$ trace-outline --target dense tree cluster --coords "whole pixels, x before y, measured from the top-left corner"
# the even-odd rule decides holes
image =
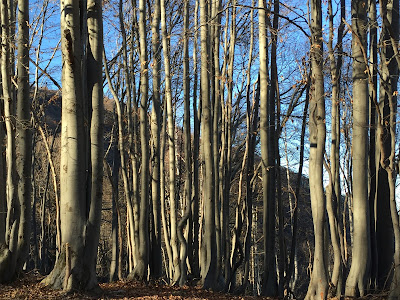
[[[308,4],[285,1],[187,0],[181,1],[149,0],[66,0],[56,1],[1,0],[0,5],[1,37],[0,170],[0,282],[10,282],[23,271],[35,268],[47,276],[42,283],[56,289],[98,291],[99,278],[110,280],[124,279],[145,281],[162,278],[170,285],[200,284],[204,288],[239,294],[250,293],[283,298],[324,299],[345,296],[357,297],[372,293],[386,293],[390,299],[400,299],[400,232],[396,193],[396,181],[399,170],[399,150],[396,124],[399,68],[399,0],[348,0],[332,1],[310,0]]]

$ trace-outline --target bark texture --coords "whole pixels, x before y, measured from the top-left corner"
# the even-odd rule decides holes
[[[367,68],[366,61],[367,37],[366,33],[367,23],[367,4],[366,0],[353,0],[351,9],[352,13],[352,26],[353,82],[353,180],[353,213],[354,235],[352,253],[352,261],[351,268],[346,283],[345,292],[346,296],[364,296],[368,287],[367,285],[370,266],[370,245],[369,222],[368,187],[368,127],[369,123],[368,119],[368,101],[369,97]]]
[[[311,31],[312,35],[310,55],[311,53],[311,67],[312,71],[311,80],[311,85],[310,108],[309,113],[310,151],[309,166],[310,170],[309,174],[311,205],[313,218],[315,246],[312,273],[306,299],[326,299],[328,290],[327,271],[327,265],[325,251],[325,234],[324,230],[325,224],[326,203],[323,186],[323,162],[324,158],[326,133],[325,122],[324,84],[323,69],[323,54],[322,31],[322,13],[320,0],[311,0]]]

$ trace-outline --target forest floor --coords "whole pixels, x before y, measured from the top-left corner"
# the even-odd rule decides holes
[[[7,285],[0,284],[0,300],[5,299],[44,299],[61,300],[72,299],[76,300],[80,299],[84,300],[93,299],[167,299],[175,300],[182,299],[234,299],[239,300],[272,299],[270,298],[251,296],[237,296],[230,294],[224,294],[204,290],[196,286],[190,287],[173,287],[163,284],[151,283],[147,284],[135,282],[128,282],[120,281],[112,283],[104,283],[100,284],[103,293],[99,295],[94,295],[82,293],[74,293],[66,294],[60,290],[54,290],[42,285],[41,280],[45,277],[37,274],[31,273],[25,275],[21,278],[16,280],[12,283]],[[370,295],[358,299],[375,300],[386,299],[388,295]],[[331,298],[333,300],[338,298]]]
[[[151,283],[147,284],[135,282],[126,282],[120,281],[112,283],[104,283],[100,284],[103,293],[99,295],[93,295],[81,293],[75,293],[65,294],[63,291],[51,289],[42,285],[41,280],[45,277],[33,273],[29,273],[11,283],[6,285],[0,284],[0,299],[53,299],[57,300],[70,299],[143,299],[169,299],[173,300],[184,299],[233,299],[242,300],[261,299],[261,297],[243,296],[236,296],[229,294],[225,294],[202,290],[200,287],[173,287],[163,284]]]

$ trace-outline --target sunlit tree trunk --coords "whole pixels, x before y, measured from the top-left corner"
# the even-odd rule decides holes
[[[1,261],[1,267],[2,271],[0,275],[0,281],[5,282],[9,281],[14,277],[16,268],[18,243],[18,236],[21,208],[17,198],[16,178],[15,149],[15,134],[14,129],[15,125],[14,104],[14,98],[11,83],[11,77],[13,66],[11,63],[11,47],[10,43],[12,40],[10,27],[12,27],[10,20],[9,10],[11,5],[9,1],[4,0],[0,2],[1,25],[2,26],[1,35],[1,72],[3,105],[4,109],[4,118],[6,133],[5,151],[6,165],[6,172],[5,177],[1,180],[5,180],[5,185],[7,205],[7,209],[5,227],[5,245],[2,246]]]
[[[88,213],[88,219],[86,224],[84,261],[87,269],[89,278],[88,287],[97,285],[96,269],[97,259],[97,249],[99,241],[102,205],[103,167],[103,142],[104,136],[103,131],[104,115],[103,92],[102,58],[103,50],[103,35],[102,0],[87,0],[87,21],[88,37],[87,60],[87,89],[89,106],[90,122],[90,149],[85,149],[90,152],[91,179],[89,177],[90,190],[87,209]]]
[[[62,248],[60,256],[52,272],[45,278],[44,283],[55,288],[62,288],[65,280],[67,290],[79,289],[83,276],[84,231],[86,208],[85,189],[85,158],[82,154],[85,150],[83,115],[83,98],[81,61],[82,51],[82,44],[80,28],[80,17],[79,6],[76,1],[68,0],[61,2],[61,24],[62,58],[63,62],[62,75],[63,94],[62,101],[61,165],[60,174],[61,197],[60,201],[61,221],[61,236]],[[68,279],[64,280],[66,266],[65,257],[66,247],[69,247],[71,256],[71,273]]]
[[[268,52],[266,12],[266,6],[264,0],[259,0],[258,5],[261,9],[259,9],[259,47],[260,65],[259,69],[260,75],[260,141],[261,145],[262,173],[263,207],[263,223],[264,245],[264,270],[263,295],[270,296],[275,296],[277,291],[277,284],[275,264],[275,243],[274,239],[275,223],[275,214],[272,203],[276,199],[272,199],[270,191],[271,171],[270,160],[270,149],[269,144],[270,140],[269,131],[269,115],[268,90],[269,86],[268,81]]]
[[[192,186],[192,162],[191,139],[190,112],[190,88],[189,65],[189,0],[184,0],[184,9],[183,13],[184,15],[183,58],[183,80],[184,102],[184,131],[183,135],[184,143],[185,170],[184,197],[184,213],[178,225],[178,237],[181,245],[180,252],[180,270],[181,274],[179,282],[180,287],[187,283],[187,265],[186,260],[188,256],[187,252],[188,246],[187,240],[184,236],[183,231],[191,212]]]
[[[134,142],[135,134],[136,122],[133,121],[132,102],[135,102],[134,92],[135,88],[131,83],[134,79],[130,76],[131,74],[128,62],[128,49],[124,18],[123,17],[123,1],[119,0],[119,13],[118,11],[119,22],[122,38],[122,62],[126,85],[126,108],[127,118],[128,146],[124,147],[123,121],[122,108],[117,109],[118,118],[121,119],[121,125],[119,131],[119,147],[121,158],[121,164],[124,186],[124,190],[127,208],[127,240],[129,252],[129,272],[132,271],[138,257],[137,248],[135,246],[138,242],[138,176]],[[131,184],[129,181],[129,171],[128,173],[129,161],[125,157],[125,149],[128,149],[128,157],[130,158],[132,169]],[[119,103],[117,106],[121,106]]]
[[[109,281],[112,282],[118,279],[118,274],[123,266],[119,262],[119,253],[123,245],[119,243],[120,236],[119,229],[121,226],[120,222],[119,209],[119,185],[119,178],[120,160],[118,148],[118,143],[113,140],[112,151],[113,156],[112,169],[109,173],[110,179],[112,186],[112,220],[111,237],[112,241],[110,271],[109,277]],[[117,127],[118,123],[116,114],[114,113],[115,122],[114,120],[115,127]],[[118,130],[113,134],[113,138],[118,136]]]
[[[306,299],[326,299],[328,290],[327,271],[327,263],[325,260],[325,242],[324,234],[326,206],[323,185],[323,162],[324,158],[326,133],[325,122],[324,84],[323,65],[322,17],[321,0],[311,0],[311,48],[310,52],[312,73],[311,78],[312,83],[311,88],[309,118],[310,145],[309,172],[310,193],[314,230],[314,234],[315,244],[312,273]]]
[[[376,112],[377,94],[377,65],[378,61],[377,54],[378,50],[377,45],[377,32],[378,26],[377,21],[376,0],[369,0],[368,14],[370,27],[369,30],[369,42],[370,40],[369,49],[369,59],[370,63],[369,72],[371,77],[369,82],[373,83],[369,85],[369,120],[370,124],[369,153],[369,198],[370,220],[371,250],[371,289],[377,289],[378,267],[378,257],[377,248],[378,250],[376,231],[376,205],[377,193],[376,195],[377,187],[377,167],[379,167],[379,158],[376,157],[377,152],[376,151],[377,146],[376,135],[376,122],[377,116]]]
[[[148,72],[147,49],[146,26],[146,16],[147,8],[145,0],[139,0],[139,20],[138,24],[139,28],[139,41],[140,75],[140,92],[139,119],[140,142],[141,150],[141,160],[140,189],[139,216],[138,224],[139,230],[137,243],[138,251],[138,256],[137,263],[134,268],[133,273],[130,274],[129,278],[136,278],[140,280],[147,280],[147,271],[149,260],[149,239],[148,218],[149,182],[149,159],[148,124],[147,107],[148,109]]]
[[[151,186],[152,204],[152,213],[151,254],[151,258],[150,262],[151,266],[151,276],[159,278],[162,274],[161,233],[160,210],[160,139],[161,117],[160,79],[161,52],[159,31],[160,23],[160,1],[156,0],[154,6],[152,28],[152,44],[153,60],[152,64],[153,74],[153,93],[152,97],[153,101],[151,115],[152,146],[151,150],[153,163],[152,166],[152,174],[151,178],[152,182]]]
[[[253,187],[251,181],[254,171],[255,150],[256,144],[256,136],[258,124],[259,98],[258,89],[256,95],[253,94],[253,100],[252,105],[250,100],[251,80],[251,73],[253,57],[254,39],[254,12],[252,9],[250,19],[251,24],[250,35],[249,56],[248,60],[247,73],[246,101],[247,121],[247,132],[246,141],[248,144],[248,156],[246,170],[246,218],[247,228],[245,233],[244,246],[244,263],[244,277],[242,285],[244,289],[249,284],[248,280],[251,267],[250,263],[250,255],[253,225]],[[254,5],[254,0],[252,1]]]
[[[170,60],[169,39],[166,24],[166,15],[165,0],[161,0],[161,26],[164,62],[165,82],[165,98],[167,110],[166,112],[167,116],[167,125],[168,137],[167,137],[169,160],[169,188],[170,210],[170,241],[172,252],[173,278],[173,282],[177,282],[180,277],[179,248],[178,242],[177,229],[178,222],[177,215],[176,184],[176,176],[175,129],[174,114],[172,100],[172,98],[170,64]]]
[[[201,262],[201,275],[204,289],[216,287],[216,263],[215,222],[214,187],[213,189],[214,179],[212,135],[212,119],[210,98],[209,60],[209,41],[208,8],[209,4],[204,0],[200,0],[200,21],[201,61],[201,68],[200,72],[201,80],[201,87],[202,119],[201,123],[202,127],[202,144],[203,158],[205,162],[205,167],[203,189],[204,213],[204,230],[202,242],[203,244],[204,258]]]
[[[16,142],[17,160],[18,184],[18,199],[20,208],[19,233],[18,231],[17,267],[16,271],[19,272],[22,268],[29,253],[30,237],[31,205],[31,193],[32,187],[31,182],[32,150],[32,133],[30,109],[29,63],[29,1],[25,0],[18,0],[18,58],[17,69],[18,75],[17,82],[18,86],[17,95],[17,118],[16,129],[17,137]]]
[[[352,265],[346,283],[345,292],[346,296],[364,296],[368,287],[368,276],[370,269],[370,245],[369,222],[368,187],[368,125],[369,127],[368,104],[369,96],[367,66],[366,61],[367,41],[366,29],[367,23],[367,0],[352,0],[352,39],[353,69],[352,73],[353,81],[353,143],[352,155],[353,161],[353,217],[354,235],[352,253]]]
[[[82,7],[75,1],[61,1],[62,62],[63,60],[62,79],[63,88],[62,107],[61,156],[60,176],[61,196],[60,204],[61,220],[61,253],[51,273],[43,280],[44,284],[56,289],[63,288],[68,291],[75,290],[86,290],[97,291],[99,288],[96,276],[97,250],[100,229],[103,169],[103,98],[102,75],[102,2],[89,0],[86,7]],[[86,140],[89,136],[85,135],[84,116],[85,109],[90,112],[90,143]],[[88,39],[87,57],[88,63],[83,64],[84,68],[90,68],[83,72],[82,68],[83,54],[83,43]],[[83,155],[86,151],[90,152],[91,161],[86,161],[87,157]],[[93,176],[86,180],[88,173],[86,167]],[[81,20],[82,15],[87,16],[89,20]],[[90,194],[83,193],[88,187]],[[67,252],[71,259],[66,261]],[[84,26],[85,21],[88,21],[88,27]],[[89,103],[91,107],[84,108]],[[88,10],[84,14],[81,10]],[[83,33],[88,28],[89,32]],[[83,75],[87,71],[88,76]]]
[[[211,103],[213,107],[212,119],[213,141],[214,186],[214,194],[216,237],[216,258],[217,278],[221,275],[222,258],[221,221],[220,181],[221,181],[219,170],[220,153],[219,149],[220,145],[220,121],[221,117],[220,80],[221,77],[220,72],[220,61],[219,57],[220,41],[220,0],[211,0],[211,11],[210,42],[210,59],[212,59],[211,88]]]
[[[342,287],[343,275],[343,266],[340,236],[339,231],[341,230],[340,217],[340,199],[341,195],[339,166],[340,136],[340,72],[342,61],[341,53],[335,59],[333,44],[334,32],[332,0],[328,0],[329,26],[329,40],[328,45],[330,65],[331,80],[332,84],[331,105],[331,146],[330,159],[331,163],[330,168],[330,184],[327,190],[326,197],[331,239],[334,255],[334,262],[332,270],[331,279],[332,287],[331,291],[332,296],[336,295],[340,296]],[[342,49],[342,43],[344,24],[342,20],[338,29],[337,45],[339,50]],[[345,4],[343,0],[341,2],[341,18],[345,19]]]
[[[199,204],[200,200],[199,179],[199,156],[200,134],[200,121],[197,104],[198,73],[197,63],[198,33],[196,30],[194,33],[193,50],[193,98],[192,102],[193,118],[193,191],[192,214],[190,222],[189,238],[189,259],[193,275],[196,277],[200,277],[199,260]],[[196,0],[194,18],[194,25],[196,29],[198,25],[198,11],[199,1]],[[190,242],[191,238],[193,242]]]

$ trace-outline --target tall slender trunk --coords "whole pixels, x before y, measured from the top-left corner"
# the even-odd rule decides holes
[[[152,277],[159,278],[162,274],[161,234],[160,209],[160,139],[161,117],[160,79],[161,59],[161,49],[159,32],[160,22],[160,1],[156,0],[154,5],[152,29],[153,75],[153,101],[151,115],[152,146],[151,150],[153,163],[152,168],[152,182],[151,186],[152,202],[152,217],[151,250],[151,258],[150,262],[151,266],[151,273]]]
[[[387,1],[379,1],[381,14],[385,19],[382,23],[382,30],[380,40],[380,45],[383,49],[380,51],[381,59],[380,70],[381,76],[379,82],[379,108],[382,119],[381,124],[378,128],[383,129],[378,134],[378,139],[382,140],[377,143],[376,151],[377,159],[389,164],[391,152],[391,129],[392,123],[390,123],[391,115],[391,102],[396,103],[397,99],[392,92],[397,91],[398,75],[398,69],[396,61],[394,58],[394,50],[390,40],[391,37],[398,39],[399,31],[398,11],[396,11],[395,5],[396,1]],[[393,176],[387,172],[386,166],[381,164],[377,168],[376,178],[377,180],[376,200],[375,205],[376,224],[377,270],[377,285],[379,290],[384,288],[393,265],[393,255],[395,251],[395,246],[392,242],[395,237],[394,236],[390,205],[391,200],[390,181],[389,177]],[[394,114],[398,111],[395,107]]]
[[[346,283],[345,292],[346,296],[364,296],[368,287],[368,275],[370,268],[370,245],[369,222],[368,187],[368,128],[369,124],[368,119],[368,104],[369,96],[367,70],[366,60],[367,40],[366,30],[367,20],[367,4],[366,0],[352,0],[352,37],[353,69],[352,73],[353,81],[353,147],[352,151],[353,163],[353,196],[354,236],[352,254],[352,265]]]
[[[184,9],[183,13],[184,15],[183,59],[183,79],[184,101],[184,137],[183,135],[184,143],[185,171],[184,196],[184,207],[185,205],[184,213],[178,225],[178,235],[181,247],[180,252],[180,267],[181,275],[179,284],[182,286],[186,284],[187,276],[187,265],[186,260],[188,256],[187,252],[188,246],[188,242],[183,233],[184,226],[186,225],[187,221],[191,214],[192,194],[192,162],[191,139],[190,112],[190,88],[189,65],[189,0],[184,0]]]
[[[118,242],[120,237],[119,232],[120,225],[119,210],[119,186],[118,188],[119,178],[120,160],[118,148],[118,143],[113,141],[112,148],[112,169],[110,179],[112,186],[112,229],[111,236],[112,242],[110,272],[109,277],[109,281],[112,282],[118,279],[118,274],[120,269],[122,269],[122,266],[119,262],[119,250],[124,246]],[[118,122],[116,114],[114,112],[114,123],[116,128],[118,126]],[[118,130],[113,134],[118,138]]]
[[[327,191],[327,208],[329,220],[331,240],[334,254],[334,263],[331,278],[332,287],[331,292],[332,296],[336,295],[340,296],[342,291],[343,271],[343,266],[340,236],[339,232],[341,229],[340,218],[340,199],[341,195],[340,184],[339,164],[340,138],[340,86],[340,72],[342,61],[341,54],[338,55],[338,59],[335,58],[333,45],[334,31],[332,1],[328,0],[329,24],[329,40],[328,45],[330,64],[330,69],[332,86],[331,103],[331,151],[330,156],[331,166],[330,171],[331,175],[330,180],[330,185]],[[337,42],[340,51],[342,42],[344,25],[343,20],[339,24]],[[341,1],[341,18],[345,18],[344,14],[345,12],[344,1]]]
[[[254,157],[256,142],[256,134],[258,126],[259,96],[259,84],[257,84],[257,91],[255,96],[253,93],[253,102],[251,106],[250,101],[250,95],[251,79],[250,77],[253,58],[254,36],[254,26],[253,22],[254,18],[254,11],[251,9],[250,23],[251,21],[250,38],[250,45],[247,72],[246,102],[247,118],[247,136],[248,150],[249,148],[246,170],[246,220],[247,226],[245,234],[244,245],[245,250],[244,257],[245,264],[244,267],[243,289],[247,287],[250,268],[250,255],[252,235],[253,225],[253,188],[251,182],[254,171]],[[252,0],[252,6],[254,6],[254,0]],[[253,268],[255,262],[253,260]]]
[[[300,194],[301,181],[303,174],[304,155],[305,137],[305,132],[306,128],[308,107],[309,103],[310,91],[310,80],[308,80],[306,90],[306,96],[303,114],[301,131],[300,142],[300,151],[299,155],[300,159],[299,163],[299,167],[296,180],[296,187],[294,197],[294,206],[292,219],[293,219],[291,243],[290,248],[290,253],[285,284],[284,289],[288,288],[291,282],[292,276],[294,276],[295,270],[297,246],[298,222],[298,218]],[[291,286],[292,291],[294,286]]]
[[[371,250],[371,289],[376,289],[378,282],[378,252],[376,225],[376,213],[375,206],[377,194],[376,195],[377,187],[377,165],[379,168],[379,158],[376,157],[377,152],[376,150],[377,146],[376,135],[376,121],[377,117],[376,113],[377,93],[377,65],[378,61],[377,54],[378,50],[377,45],[377,30],[378,26],[377,21],[376,0],[369,0],[368,15],[370,21],[369,36],[370,43],[369,48],[369,57],[370,65],[369,70],[371,78],[370,78],[369,93],[369,116],[370,128],[369,151],[369,198],[370,220]]]
[[[129,230],[127,243],[129,248],[131,249],[130,253],[129,262],[136,261],[137,256],[137,249],[134,247],[135,243],[135,237],[137,240],[138,219],[137,221],[138,207],[137,174],[136,159],[134,152],[133,139],[134,141],[134,126],[132,118],[132,91],[132,87],[129,68],[128,66],[127,41],[126,32],[123,17],[123,1],[119,0],[119,22],[122,38],[122,52],[123,68],[126,82],[127,110],[128,144],[128,154],[131,160],[132,170],[132,188],[129,182],[128,168],[128,164],[125,160],[125,155],[123,139],[122,122],[119,132],[120,145],[119,149],[121,157],[121,166],[123,174],[124,187],[127,209],[127,230]],[[123,118],[122,113],[122,108],[118,109],[118,104],[117,109],[118,118]],[[132,263],[130,265],[130,272],[133,268]]]
[[[146,13],[147,9],[145,0],[139,0],[139,40],[140,76],[140,95],[139,118],[140,143],[141,149],[141,162],[140,185],[139,219],[138,222],[139,229],[138,240],[138,255],[137,264],[129,277],[141,280],[147,280],[147,269],[149,261],[149,253],[148,204],[149,197],[148,193],[149,177],[149,155],[148,132],[148,119],[147,115],[148,103],[148,69],[147,52],[146,29]]]
[[[18,197],[20,209],[20,213],[17,254],[18,254],[16,271],[19,272],[22,268],[29,253],[30,237],[31,205],[31,192],[32,188],[31,183],[32,151],[32,128],[30,112],[30,97],[29,74],[29,0],[18,0],[18,62],[17,67],[18,77],[17,82],[18,86],[17,97],[17,119],[16,128],[17,138],[16,143],[18,183]]]
[[[323,164],[325,149],[326,130],[325,125],[324,80],[323,73],[323,54],[322,31],[322,17],[321,0],[311,0],[311,48],[310,52],[312,73],[311,78],[312,84],[311,89],[309,119],[310,145],[309,171],[310,192],[311,204],[314,227],[314,233],[315,245],[313,267],[311,278],[307,294],[305,299],[326,299],[328,290],[327,271],[327,263],[325,260],[325,239],[324,235],[325,219],[325,209],[326,205],[323,184]]]
[[[263,210],[263,224],[264,246],[264,271],[263,290],[262,294],[266,296],[276,296],[277,288],[277,284],[275,264],[274,234],[271,233],[275,231],[275,214],[271,207],[275,207],[271,204],[276,200],[271,198],[270,188],[271,182],[270,161],[271,159],[269,143],[270,139],[269,128],[269,122],[270,108],[268,98],[268,91],[269,87],[268,80],[268,57],[267,26],[267,18],[265,2],[263,0],[259,0],[258,5],[261,9],[259,9],[259,47],[260,65],[259,69],[260,77],[260,136],[261,149],[262,169]]]
[[[189,260],[191,263],[192,273],[196,278],[200,278],[199,259],[199,204],[200,200],[199,193],[199,165],[200,131],[200,120],[198,112],[197,103],[198,74],[197,69],[197,46],[198,34],[196,30],[194,33],[193,52],[193,72],[194,76],[193,81],[193,100],[192,104],[193,112],[193,180],[193,194],[192,213],[191,222],[192,232],[189,237],[194,240],[190,244],[191,252],[190,250]],[[194,27],[197,28],[198,20],[198,11],[199,1],[197,0],[195,6],[194,23]]]
[[[213,151],[212,142],[212,120],[209,83],[210,84],[208,63],[209,61],[209,25],[208,8],[209,4],[204,0],[200,0],[200,23],[201,33],[200,37],[201,43],[201,71],[200,69],[201,83],[202,121],[202,142],[203,158],[205,162],[205,172],[203,188],[204,214],[204,231],[202,243],[205,254],[205,260],[202,261],[201,270],[201,275],[204,289],[216,287],[216,252],[215,219],[214,190],[213,186],[214,182]]]
[[[286,257],[284,246],[284,236],[283,232],[284,220],[282,202],[282,194],[281,179],[279,142],[281,129],[280,128],[280,104],[279,85],[277,63],[277,51],[279,12],[279,0],[274,0],[274,9],[271,40],[271,81],[269,97],[270,97],[269,103],[270,107],[269,125],[271,143],[271,166],[273,166],[271,182],[271,198],[276,199],[277,205],[278,234],[279,256],[278,262],[279,280],[278,292],[280,295],[283,293],[284,273]],[[275,210],[275,206],[270,208]]]
[[[2,26],[1,37],[2,42],[1,53],[1,74],[5,123],[6,133],[6,146],[5,150],[6,164],[6,183],[7,215],[6,219],[5,238],[6,247],[2,254],[2,265],[7,265],[7,267],[2,266],[2,269],[8,271],[0,273],[0,281],[5,282],[11,280],[15,275],[16,266],[18,255],[18,239],[21,208],[17,196],[16,168],[15,135],[14,129],[15,125],[14,102],[15,101],[11,81],[12,71],[14,67],[12,58],[10,41],[13,39],[11,28],[13,26],[11,21],[12,17],[9,10],[13,11],[11,8],[12,2],[4,0],[0,4]]]
[[[169,166],[169,194],[171,210],[170,211],[170,241],[172,250],[173,282],[177,282],[180,277],[180,271],[179,254],[177,230],[178,221],[177,216],[176,185],[176,176],[175,130],[174,114],[173,109],[171,84],[170,61],[169,39],[166,24],[166,15],[165,0],[161,0],[161,26],[164,63],[165,81],[165,99],[167,107],[167,111],[165,113],[167,114],[168,142]]]
[[[213,98],[213,130],[214,176],[215,221],[216,229],[216,249],[217,277],[221,276],[220,275],[222,264],[222,251],[221,228],[221,215],[220,182],[219,164],[220,158],[219,148],[220,146],[220,126],[219,126],[221,117],[220,110],[221,105],[220,92],[220,63],[219,59],[220,29],[220,0],[213,0],[211,3],[211,11],[212,27],[211,46],[212,52],[211,56],[213,61],[213,77],[211,81],[214,86],[212,87],[211,91]]]
[[[97,250],[99,241],[101,217],[103,188],[103,163],[104,115],[103,92],[102,62],[103,42],[102,0],[87,0],[87,21],[88,37],[87,60],[87,89],[89,106],[90,122],[90,150],[90,164],[91,168],[89,181],[90,197],[87,201],[88,218],[86,225],[85,242],[85,249],[84,260],[89,273],[89,278],[88,287],[92,286],[97,286],[96,267],[97,261]]]
[[[118,135],[117,133],[118,141],[118,148],[120,156],[120,161],[122,177],[123,181],[124,193],[125,200],[127,204],[131,202],[130,194],[127,165],[125,158],[124,150],[123,125],[123,115],[120,101],[118,96],[112,84],[105,55],[105,52],[103,52],[104,66],[105,73],[109,89],[113,97],[115,104],[116,113],[117,119]],[[127,242],[128,246],[131,245],[130,232],[133,232],[133,220],[129,219],[129,222],[132,222],[132,224],[129,224],[130,231],[127,235]],[[131,216],[128,209],[128,218]]]
[[[392,41],[397,41],[399,37],[399,1],[379,1],[380,9],[383,20],[381,44],[382,42],[381,61],[381,72],[379,105],[380,113],[378,137],[379,137],[380,165],[378,171],[378,183],[376,207],[376,226],[378,258],[378,288],[383,288],[388,279],[393,276],[391,280],[389,299],[398,299],[400,292],[400,236],[399,217],[396,205],[395,193],[396,175],[395,171],[396,131],[397,97],[397,89],[400,65],[398,65],[399,61],[394,59],[398,53],[398,45]],[[386,180],[388,189],[384,190],[379,184],[386,184]],[[389,244],[385,248],[380,243]],[[383,168],[387,174],[381,173]],[[394,262],[394,270],[392,274],[393,264]]]

